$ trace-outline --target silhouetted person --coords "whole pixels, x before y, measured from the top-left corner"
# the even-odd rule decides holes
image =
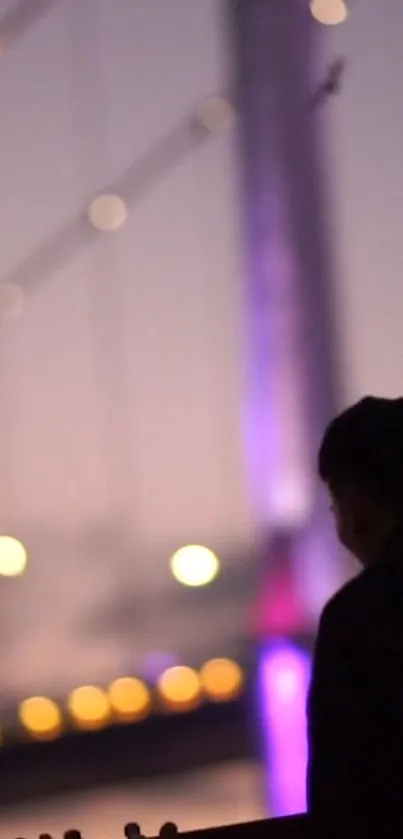
[[[403,828],[403,399],[390,400],[367,397],[336,418],[326,431],[319,454],[319,474],[328,488],[339,539],[359,560],[364,570],[336,594],[323,611],[318,634],[308,708],[309,763],[308,768],[308,811],[327,826],[322,835],[329,835],[329,828],[343,836],[385,836]]]

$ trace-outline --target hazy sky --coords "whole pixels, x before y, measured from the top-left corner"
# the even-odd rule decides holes
[[[401,42],[403,27],[403,4],[394,0],[351,0],[351,14],[348,22],[330,32],[326,39],[327,59],[342,56],[348,61],[341,95],[328,108],[328,132],[330,179],[332,190],[334,250],[337,265],[336,282],[341,357],[343,361],[344,399],[349,400],[368,392],[384,395],[397,395],[403,392],[403,102],[401,91],[403,72],[403,53]]]
[[[238,187],[233,132],[210,138],[203,146],[183,145],[182,126],[204,98],[225,88],[229,79],[219,0],[141,0],[61,0],[2,58],[0,80],[2,131],[0,228],[2,232],[0,279],[17,279],[27,284],[26,306],[20,317],[2,324],[0,335],[0,464],[0,528],[26,539],[32,551],[32,569],[16,588],[8,586],[2,614],[3,673],[11,673],[18,691],[33,689],[41,667],[46,690],[59,680],[62,691],[81,679],[108,679],[110,671],[137,666],[148,646],[167,645],[173,650],[199,649],[199,633],[184,635],[182,615],[194,612],[193,602],[179,606],[168,563],[170,551],[189,541],[215,546],[232,563],[240,561],[254,537],[247,494],[242,436],[244,356]],[[345,56],[348,62],[342,94],[327,109],[328,162],[340,352],[345,400],[367,391],[394,394],[403,389],[403,236],[401,214],[403,191],[403,102],[401,98],[403,6],[393,0],[354,0],[350,21],[326,36],[326,58]],[[129,217],[123,230],[90,246],[85,210],[90,198],[117,183],[128,195]],[[210,605],[218,623],[205,619],[203,635],[212,654],[215,639],[240,630],[240,611],[235,599],[225,610]],[[125,616],[126,646],[117,630],[120,607]],[[144,618],[136,630],[134,617],[142,604]],[[147,189],[138,175],[148,171]]]
[[[0,465],[0,529],[23,539],[31,551],[31,565],[25,577],[8,585],[0,633],[11,641],[3,647],[3,671],[17,691],[41,689],[63,690],[81,680],[107,680],[112,673],[139,668],[148,651],[163,650],[191,657],[205,642],[214,655],[219,639],[241,633],[242,618],[233,590],[228,610],[202,600],[189,602],[169,571],[170,553],[188,542],[209,545],[231,564],[242,559],[252,536],[244,474],[242,430],[240,255],[233,130],[201,139],[193,130],[195,112],[205,98],[224,90],[228,80],[219,0],[151,0],[60,0],[3,54],[0,78],[0,106],[3,117],[0,180],[2,184],[0,278],[22,283],[27,297],[22,315],[0,325]],[[127,198],[128,219],[123,229],[94,241],[86,216],[88,202],[99,193],[115,189]]]

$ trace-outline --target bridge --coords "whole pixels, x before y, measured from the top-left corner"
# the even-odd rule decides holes
[[[182,833],[175,824],[168,822],[162,825],[158,836],[152,839],[303,839],[311,835],[310,822],[305,814],[282,818],[267,819],[245,823],[235,824],[192,831]],[[142,834],[140,825],[135,822],[129,822],[122,829],[122,837],[129,839],[151,839]],[[92,839],[88,836],[84,836],[79,829],[69,829],[63,834],[63,839]],[[56,839],[58,838],[42,832],[37,839]],[[31,837],[15,837],[15,839],[31,839]]]

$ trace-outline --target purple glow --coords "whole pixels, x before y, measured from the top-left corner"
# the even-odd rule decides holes
[[[164,651],[154,651],[149,653],[143,663],[142,672],[143,677],[152,683],[156,682],[165,670],[180,663],[177,658],[173,653]]]
[[[269,768],[269,793],[271,813],[275,816],[292,815],[306,810],[306,771],[307,753],[306,730],[306,704],[310,675],[310,657],[288,642],[279,642],[262,649],[259,670],[259,682],[262,730],[266,759],[266,764]]]

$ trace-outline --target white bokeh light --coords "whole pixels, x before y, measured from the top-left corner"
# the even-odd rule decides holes
[[[21,575],[25,570],[27,563],[27,552],[23,544],[17,539],[13,537],[4,535],[0,535],[0,576],[13,577]]]
[[[172,556],[170,564],[172,573],[177,581],[186,586],[193,587],[197,587],[209,584],[214,580],[218,573],[220,564],[217,556],[209,548],[198,545],[189,545],[181,548]]]
[[[90,222],[95,228],[101,232],[110,232],[118,230],[125,223],[127,215],[127,210],[125,202],[120,196],[113,194],[101,194],[91,202],[88,212],[88,217]]]
[[[235,110],[231,102],[223,97],[217,96],[206,99],[199,107],[196,115],[199,123],[205,130],[211,133],[215,133],[224,131],[231,127],[235,121],[236,115]]]
[[[311,0],[310,5],[310,9],[313,16],[319,23],[330,26],[334,25],[338,25],[344,22],[347,18],[349,13],[347,4],[342,0]]]

